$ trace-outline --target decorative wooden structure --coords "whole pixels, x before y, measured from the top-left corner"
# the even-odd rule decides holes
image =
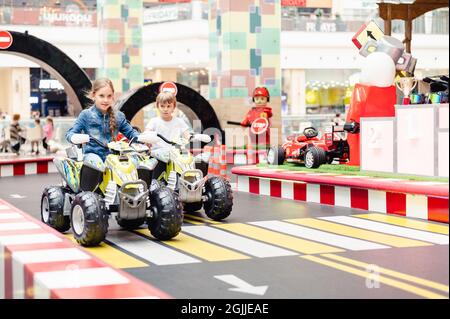
[[[379,15],[384,21],[384,33],[387,35],[391,35],[392,26],[391,21],[397,19],[405,21],[405,38],[403,41],[405,44],[406,52],[411,53],[412,25],[412,21],[416,18],[427,12],[437,9],[449,6],[448,0],[412,0],[410,1],[397,1],[400,3],[394,3],[385,1],[381,1],[378,3],[379,9]]]

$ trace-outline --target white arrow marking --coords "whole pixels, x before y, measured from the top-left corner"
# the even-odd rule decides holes
[[[227,290],[233,291],[251,294],[259,295],[261,296],[265,294],[267,289],[268,289],[268,286],[253,286],[239,278],[234,275],[229,274],[227,275],[221,275],[213,276],[217,279],[225,282],[231,285],[237,287],[235,288],[230,288]]]
[[[17,194],[11,194],[10,197],[16,199],[22,199],[27,197],[25,196],[24,196]]]

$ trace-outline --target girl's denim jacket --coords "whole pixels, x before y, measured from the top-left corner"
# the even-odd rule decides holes
[[[66,140],[70,143],[71,138],[73,134],[81,133],[90,135],[104,143],[105,145],[112,141],[109,125],[109,114],[103,114],[96,106],[91,106],[91,107],[82,111],[72,127],[67,132],[65,136]],[[129,139],[139,136],[139,134],[126,119],[124,113],[119,111],[115,111],[116,121],[117,122],[115,136],[120,132]],[[108,149],[102,147],[92,140],[85,145],[84,152],[85,154],[92,153],[99,155],[104,162],[107,155],[110,153]]]

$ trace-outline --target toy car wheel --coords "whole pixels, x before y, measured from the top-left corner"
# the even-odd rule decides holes
[[[41,199],[41,220],[46,224],[60,232],[65,232],[70,229],[70,220],[69,216],[64,216],[64,207],[65,193],[68,191],[62,187],[56,186],[52,186],[44,189]]]
[[[222,177],[217,176],[213,176],[208,179],[205,184],[205,195],[209,198],[205,201],[203,206],[206,214],[208,217],[214,220],[220,220],[224,219],[230,215],[232,210],[233,202],[233,196],[231,186],[229,182]]]
[[[191,213],[196,212],[202,209],[203,205],[202,201],[197,203],[184,203],[183,208],[185,212]]]
[[[182,206],[177,193],[173,192],[167,188],[160,188],[150,193],[150,200],[153,213],[153,217],[148,222],[148,227],[152,235],[159,240],[168,240],[178,235],[181,230],[181,226],[183,222]]]
[[[305,155],[305,160],[304,158],[305,166],[305,167],[310,168],[317,168],[321,165],[325,163],[326,163],[326,155],[325,151],[321,148],[315,146],[311,146],[308,150]]]
[[[129,230],[133,230],[138,228],[145,223],[146,219],[147,218],[141,218],[133,220],[127,220],[118,218],[117,221],[118,225],[125,229]]]
[[[280,146],[274,146],[270,148],[267,153],[267,161],[269,165],[281,165],[284,163],[285,159],[285,153],[284,149]]]
[[[101,243],[105,239],[108,228],[108,216],[103,206],[101,199],[95,194],[91,192],[83,192],[76,195],[72,203],[71,216],[71,224],[75,239],[80,244],[84,246],[95,246]]]

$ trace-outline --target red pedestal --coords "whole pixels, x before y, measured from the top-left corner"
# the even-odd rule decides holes
[[[395,117],[396,91],[395,86],[385,87],[387,88],[381,87],[369,86],[357,83],[355,86],[353,92],[350,106],[346,121],[350,122],[354,121],[360,123],[361,117]],[[357,134],[348,134],[347,138],[350,148],[350,159],[347,165],[360,166],[360,133]]]

